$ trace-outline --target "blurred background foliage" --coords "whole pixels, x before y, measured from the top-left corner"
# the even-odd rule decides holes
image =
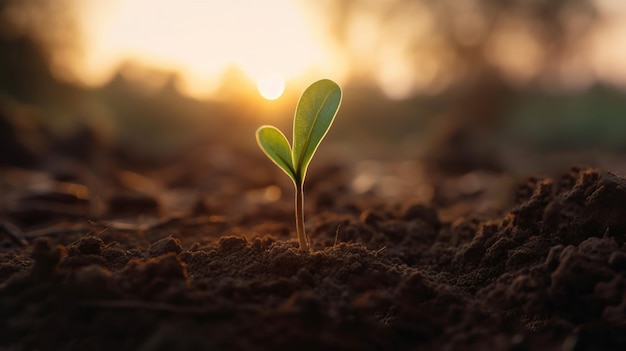
[[[254,131],[261,124],[273,123],[288,130],[298,94],[310,81],[325,77],[338,80],[345,90],[344,102],[326,148],[342,159],[425,159],[455,173],[478,169],[516,169],[517,158],[559,152],[608,153],[619,155],[626,150],[626,29],[626,6],[612,0],[464,0],[460,1],[388,0],[294,1],[328,51],[332,68],[305,69],[289,78],[282,98],[272,101],[262,99],[244,65],[232,64],[220,70],[212,80],[214,88],[210,94],[191,94],[183,87],[190,78],[188,71],[153,65],[133,58],[110,63],[115,68],[107,79],[97,84],[87,83],[73,67],[90,52],[89,22],[81,11],[82,2],[73,0],[0,0],[0,163],[33,167],[54,156],[96,159],[103,153],[114,155],[120,162],[154,164],[173,161],[181,155],[225,145],[241,152],[255,152]],[[189,40],[215,56],[223,53],[201,32]],[[242,21],[239,25],[244,33],[259,29]],[[207,8],[222,2],[206,0]],[[250,51],[252,60],[264,51]],[[189,1],[170,6],[186,7]],[[139,28],[144,18],[135,18]],[[591,155],[582,161],[594,162]],[[532,160],[524,164],[533,169]],[[229,37],[229,31],[217,35]]]

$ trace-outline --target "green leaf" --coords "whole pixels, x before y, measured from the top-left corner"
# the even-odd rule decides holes
[[[303,183],[309,163],[313,155],[332,124],[341,102],[342,96],[341,88],[334,82],[330,80],[324,79],[314,83],[304,91],[297,105],[294,121],[293,140],[294,144],[292,152],[293,167],[296,179]]]
[[[277,165],[296,183],[297,178],[293,167],[291,153],[291,148],[286,138],[282,132],[274,126],[264,125],[257,129],[256,134],[257,143],[266,155]]]

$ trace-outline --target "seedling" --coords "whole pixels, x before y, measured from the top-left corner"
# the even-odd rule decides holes
[[[332,124],[342,99],[342,90],[335,82],[326,79],[315,82],[304,91],[297,105],[293,125],[293,149],[290,145],[284,134],[274,126],[266,125],[260,127],[256,132],[256,138],[260,147],[267,156],[290,177],[295,187],[295,218],[296,228],[300,249],[304,252],[310,252],[311,248],[309,239],[304,229],[304,196],[303,187],[308,166],[313,155]]]

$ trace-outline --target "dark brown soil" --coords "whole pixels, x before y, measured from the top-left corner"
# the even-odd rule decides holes
[[[42,173],[6,168],[2,173],[2,212],[0,270],[0,350],[506,350],[626,350],[626,178],[597,169],[574,168],[558,177],[511,181],[505,175],[492,173],[484,186],[471,191],[454,190],[455,177],[421,177],[435,192],[427,201],[417,200],[424,191],[408,186],[395,196],[380,197],[374,190],[357,192],[350,185],[356,174],[339,166],[317,168],[307,182],[307,225],[314,248],[313,254],[301,254],[294,239],[291,190],[286,178],[265,159],[238,157],[248,171],[235,172],[227,157],[209,161],[211,168],[179,166],[140,174],[119,172],[109,183],[90,183],[89,176],[69,178],[60,175],[82,172]],[[87,194],[81,186],[108,191]]]

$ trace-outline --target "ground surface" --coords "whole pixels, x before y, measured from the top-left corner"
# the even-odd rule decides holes
[[[190,158],[173,167],[144,172],[116,171],[104,177],[92,168],[68,164],[38,172],[15,168],[3,168],[0,264],[0,349],[8,350],[450,350],[625,350],[626,342],[626,179],[601,169],[573,168],[553,177],[516,180],[502,173],[476,172],[460,177],[441,177],[416,164],[380,165],[365,163],[354,168],[315,165],[307,182],[307,227],[315,250],[311,255],[298,252],[293,232],[292,191],[285,176],[260,155],[234,157],[226,151],[213,150],[208,158]]]

